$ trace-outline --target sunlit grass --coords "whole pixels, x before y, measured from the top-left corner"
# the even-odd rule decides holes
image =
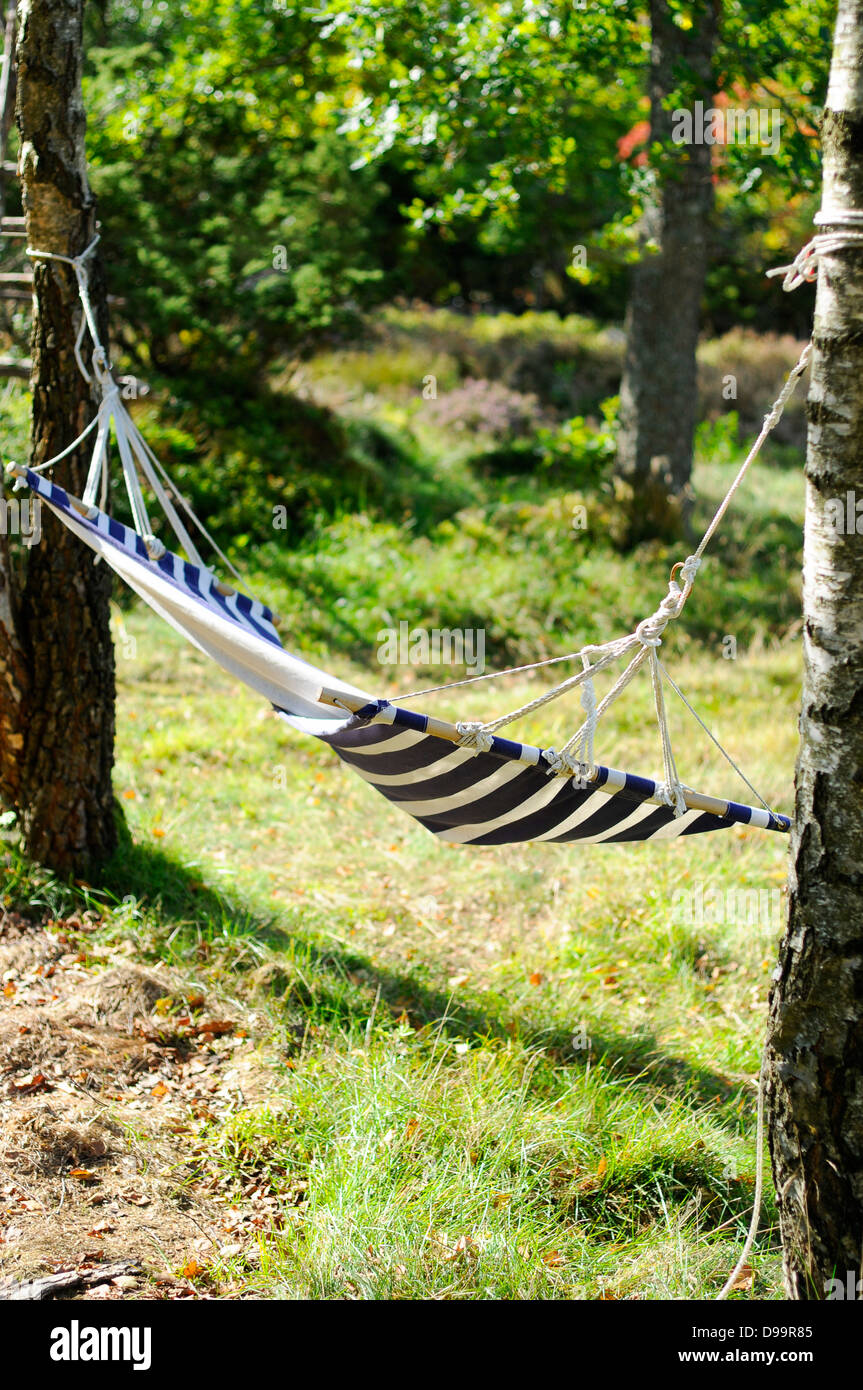
[[[271,1163],[287,1183],[304,1184],[283,1232],[265,1240],[257,1279],[270,1295],[342,1297],[708,1297],[732,1265],[751,1202],[753,1088],[780,919],[787,839],[743,828],[667,846],[521,846],[476,850],[444,846],[390,806],[313,741],[291,733],[254,697],[136,609],[125,620],[136,657],[121,663],[120,750],[116,784],[140,851],[112,867],[112,891],[163,901],[141,938],[142,948],[194,960],[203,938],[244,988],[262,995],[271,1035],[289,1039],[288,1062],[274,1074],[271,1112],[246,1115],[245,1161]],[[679,662],[667,658],[678,680],[772,804],[790,809],[799,649],[739,651],[735,661],[691,648]],[[599,758],[647,774],[658,771],[658,747],[647,682],[634,686],[599,741]],[[685,711],[672,705],[672,726],[684,779],[706,791],[749,798]],[[756,921],[688,920],[681,892],[758,889],[771,905]],[[517,705],[535,688],[519,677],[493,698],[483,686],[434,707],[469,719]],[[520,725],[522,737],[550,746],[571,731],[580,707],[573,700],[556,702]],[[204,1136],[201,1162],[240,1179],[227,1131]],[[757,1262],[759,1295],[778,1296],[778,1262],[765,1233]],[[381,675],[341,661],[338,669],[368,685]]]
[[[193,1158],[200,1175],[262,1182],[283,1198],[284,1226],[263,1238],[249,1287],[268,1296],[354,1298],[707,1298],[717,1291],[734,1262],[750,1212],[754,1172],[754,1085],[781,920],[788,838],[743,827],[666,845],[455,847],[438,842],[349,771],[323,745],[288,730],[261,701],[138,607],[116,615],[120,691],[116,791],[131,832],[101,881],[105,940],[133,938],[141,955],[205,974],[209,985],[253,1004],[271,1077],[267,1106],[198,1130]],[[253,584],[282,614],[284,643],[382,695],[463,674],[376,665],[377,630],[399,623],[482,627],[491,664],[561,653],[630,630],[664,595],[669,569],[687,548],[653,544],[623,556],[606,543],[602,497],[589,498],[587,533],[572,531],[573,482],[554,477],[482,481],[459,448],[428,438],[424,447],[442,450],[428,476],[459,508],[433,529],[365,514],[325,519],[304,546],[265,546]],[[722,539],[711,549],[684,617],[666,636],[662,656],[677,681],[771,805],[791,811],[800,657],[796,634],[802,482],[798,472],[773,465],[752,473]],[[598,760],[651,776],[662,767],[648,679],[635,682],[598,731]],[[683,780],[710,794],[752,799],[685,710],[672,698],[669,722]],[[419,706],[451,718],[484,719],[518,707],[541,687],[520,675],[435,697]],[[739,446],[715,428],[700,435],[695,529],[706,523],[743,456]],[[67,912],[76,895],[11,857],[4,900],[40,915]],[[524,741],[559,747],[582,719],[577,694],[552,703],[515,726]],[[423,361],[403,347],[400,360],[354,362],[363,389],[394,399]],[[769,1196],[756,1253],[756,1297],[779,1297],[779,1265]],[[742,889],[759,908],[751,919],[729,895]],[[318,380],[345,363],[317,361]]]

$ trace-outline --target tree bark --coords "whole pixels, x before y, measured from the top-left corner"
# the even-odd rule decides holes
[[[807,491],[804,572],[804,673],[788,921],[771,995],[767,1060],[770,1145],[781,1225],[786,1290],[791,1299],[812,1301],[847,1295],[863,1272],[863,741],[863,518],[857,519],[852,497],[863,500],[863,247],[847,248],[821,256],[816,299],[812,377],[808,402]],[[823,129],[823,211],[863,210],[863,0],[840,0]],[[837,526],[835,498],[841,500],[845,522]],[[846,1289],[836,1293],[834,1278]]]
[[[704,129],[693,120],[692,143],[672,142],[673,118],[669,103],[673,93],[692,111],[697,100],[709,110],[713,91],[712,64],[717,35],[717,14],[714,0],[696,0],[690,7],[691,29],[677,25],[669,0],[651,0],[650,123],[650,176],[654,185],[646,197],[640,232],[640,257],[632,276],[626,326],[626,349],[621,391],[617,470],[619,490],[629,512],[629,543],[647,536],[678,534],[686,515],[697,404],[696,350],[708,254],[709,223],[713,204],[711,145],[704,142]]]
[[[25,554],[0,535],[0,798],[15,810],[26,854],[60,873],[83,875],[110,853],[116,843],[111,778],[114,730],[114,665],[109,623],[109,567],[94,565],[90,552],[43,507],[41,541]],[[19,9],[17,119],[20,137],[24,208],[29,246],[69,256],[83,252],[95,234],[95,207],[87,179],[84,148],[85,116],[81,92],[82,0],[24,0]],[[31,438],[32,463],[36,464],[67,447],[93,415],[96,401],[77,367],[73,351],[79,314],[76,280],[71,266],[37,260],[34,272],[34,314],[31,340],[33,408]],[[87,444],[54,467],[52,478],[78,496],[83,489],[87,468]],[[91,291],[103,338],[107,342],[105,288],[97,263],[92,263]]]

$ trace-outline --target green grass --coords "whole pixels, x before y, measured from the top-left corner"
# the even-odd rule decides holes
[[[672,912],[675,892],[697,886],[773,890],[784,879],[785,837],[741,829],[665,847],[526,846],[479,850],[444,847],[341,768],[323,747],[286,731],[245,691],[136,609],[124,619],[138,654],[121,665],[120,740],[116,785],[134,836],[109,867],[104,883],[120,906],[106,917],[103,938],[133,938],[144,959],[167,959],[254,1005],[261,1047],[274,1061],[268,1107],[199,1129],[195,1161],[200,1178],[217,1174],[239,1190],[251,1173],[284,1198],[285,1227],[262,1238],[260,1269],[213,1269],[270,1297],[709,1298],[732,1265],[749,1215],[753,1188],[753,1087],[779,921],[687,924]],[[700,654],[687,656],[674,671],[772,801],[789,807],[798,652],[788,646],[727,662]],[[650,772],[658,765],[647,691],[636,687],[598,749],[610,762]],[[672,719],[686,779],[713,792],[737,790],[697,739],[686,738],[676,711]],[[756,1257],[758,1297],[779,1296],[779,1262],[769,1198]],[[560,703],[528,722],[523,733],[553,743],[570,726],[575,710]],[[506,703],[517,703],[528,691],[525,683],[508,686]],[[45,882],[29,895],[54,911]],[[464,712],[478,715],[484,703],[473,693]],[[10,895],[27,905],[24,877]]]
[[[787,838],[741,828],[665,846],[446,847],[390,806],[315,741],[291,733],[253,696],[138,607],[120,614],[117,792],[131,831],[100,883],[104,941],[133,939],[142,959],[166,959],[254,1008],[260,1050],[272,1072],[267,1104],[220,1124],[195,1122],[194,1179],[262,1183],[283,1198],[284,1224],[261,1238],[260,1265],[220,1271],[264,1296],[346,1298],[710,1298],[734,1263],[750,1214],[754,1181],[754,1085],[781,916],[779,907],[755,921],[688,921],[674,908],[682,891],[779,890],[786,875]],[[654,544],[622,556],[604,540],[606,499],[588,494],[588,532],[574,534],[570,517],[579,493],[570,477],[484,479],[454,442],[436,441],[431,481],[452,504],[444,522],[371,514],[323,518],[313,538],[294,550],[273,540],[260,553],[254,583],[281,611],[285,643],[384,693],[413,686],[423,673],[374,665],[377,629],[399,623],[486,628],[490,659],[533,659],[627,630],[656,606],[680,549]],[[663,655],[676,679],[773,805],[791,809],[800,655],[796,641],[802,479],[775,461],[754,473]],[[660,767],[648,681],[633,685],[597,739],[598,760],[651,775]],[[670,725],[684,780],[705,791],[750,799],[681,706],[673,705]],[[700,434],[697,523],[706,522],[742,457],[726,429]],[[446,717],[485,718],[523,703],[538,687],[518,676],[428,705]],[[68,910],[70,890],[10,859],[4,898],[40,915]],[[755,1256],[755,1297],[780,1297],[780,1264],[771,1195],[766,1196]],[[518,725],[524,740],[558,746],[579,721],[578,698],[555,702]],[[722,636],[737,638],[737,660],[723,660]]]

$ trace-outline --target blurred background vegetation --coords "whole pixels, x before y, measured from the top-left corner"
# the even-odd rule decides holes
[[[624,0],[548,5],[522,0],[328,0],[307,9],[283,0],[100,0],[87,6],[85,94],[91,179],[99,200],[116,366],[148,439],[218,539],[278,612],[285,642],[367,683],[380,629],[400,623],[484,629],[488,666],[546,658],[625,631],[656,605],[689,537],[630,539],[614,466],[628,294],[644,202],[651,194],[648,6]],[[536,846],[454,854],[340,773],[325,749],[274,730],[255,701],[142,611],[115,612],[121,692],[116,783],[136,846],[124,841],[99,902],[105,946],[128,937],[144,962],[172,961],[196,982],[253,1000],[257,1045],[281,1039],[266,1094],[275,1104],[199,1131],[221,1182],[244,1181],[256,1163],[278,1194],[299,1175],[308,1194],[297,1226],[262,1243],[253,1287],[340,1297],[708,1297],[733,1263],[752,1201],[751,1086],[778,922],[682,922],[671,910],[681,885],[778,886],[784,879],[785,837],[740,829],[675,848]],[[709,264],[703,297],[691,532],[706,524],[810,331],[811,294],[785,295],[763,274],[808,241],[818,200],[818,113],[826,92],[832,6],[823,0],[723,0],[715,63],[716,104],[783,112],[780,145],[715,145]],[[668,635],[687,689],[772,802],[790,808],[797,694],[805,413],[800,389],[715,542],[680,630]],[[602,757],[650,773],[658,754],[646,683],[618,704]],[[69,914],[69,892],[4,851],[7,907]],[[738,790],[675,705],[673,732],[687,779],[714,792]],[[0,392],[5,453],[27,454],[27,388],[12,380]],[[537,693],[518,678],[491,704],[484,686],[468,693],[459,717],[486,718]],[[744,1291],[777,1297],[780,1259],[768,1228]],[[546,746],[572,733],[573,705],[561,700],[521,733]],[[375,668],[375,680],[408,686],[463,674]],[[8,349],[25,354],[28,316],[5,300]],[[438,1230],[474,1253],[456,1263],[427,1237]],[[21,242],[6,243],[5,269],[24,268]],[[570,1038],[583,1023],[592,1041],[583,1054]],[[693,6],[668,0],[681,28]]]

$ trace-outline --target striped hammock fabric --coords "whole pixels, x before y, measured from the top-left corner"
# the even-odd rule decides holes
[[[495,736],[487,753],[459,746],[429,732],[427,716],[382,701],[285,651],[266,606],[216,581],[212,574],[169,551],[153,559],[140,535],[95,507],[84,504],[38,473],[19,468],[16,475],[84,542],[106,561],[155,612],[222,668],[265,697],[292,726],[329,744],[343,761],[386,798],[442,840],[462,844],[495,845],[533,841],[603,843],[669,840],[741,824],[788,832],[790,819],[777,813],[732,802],[713,803],[722,813],[694,808],[679,816],[661,800],[658,782],[602,766],[587,786],[548,770],[541,749]],[[345,708],[335,709],[332,699],[344,701]]]

